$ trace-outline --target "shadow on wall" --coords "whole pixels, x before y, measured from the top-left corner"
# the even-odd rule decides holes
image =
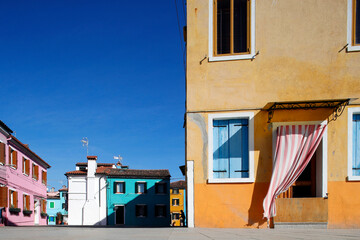
[[[110,203],[108,199],[107,213],[108,212],[107,224],[112,226],[121,227],[170,227],[170,221],[170,185],[169,181],[162,180],[160,183],[166,183],[166,194],[156,194],[155,189],[155,185],[147,189],[147,192],[143,194],[132,193],[118,194],[113,194],[113,188],[111,181],[106,192],[111,198]],[[163,212],[163,217],[156,215],[156,207],[158,212]],[[123,224],[116,224],[116,222],[122,222],[122,214],[124,214]],[[123,208],[123,210],[119,209],[116,213],[116,208]],[[138,216],[140,215],[146,215],[144,216]]]
[[[7,213],[3,213],[2,217],[4,225],[7,226],[30,226],[34,225],[34,219],[33,215],[34,213],[24,215],[22,221],[14,222],[8,219],[6,215],[5,214]],[[10,212],[9,214],[13,216],[20,216],[20,213]],[[40,219],[45,219],[47,218],[43,217],[39,216]],[[27,225],[22,225],[25,224]]]
[[[257,170],[255,173],[255,180],[253,193],[250,207],[248,211],[248,222],[247,226],[252,226],[256,224],[259,227],[266,222],[266,218],[263,218],[263,201],[267,193],[271,178],[272,172],[272,127],[268,122],[268,113],[265,111],[261,111],[254,116],[254,126],[255,144],[254,148],[256,153],[258,153],[258,159]],[[289,111],[283,110],[276,111],[271,122],[288,122],[311,121],[324,121],[330,116],[331,110],[326,109],[317,111],[309,110],[293,110]]]

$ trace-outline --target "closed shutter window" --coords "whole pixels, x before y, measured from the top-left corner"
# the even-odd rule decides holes
[[[8,207],[7,198],[8,200],[8,188],[4,186],[5,187],[0,187],[0,207]]]
[[[360,176],[360,114],[354,114],[353,117],[353,145],[352,150],[353,148],[352,158],[353,156],[352,163],[352,172],[353,176]]]
[[[0,143],[0,164],[1,164],[5,165],[5,148],[6,150],[5,145],[4,143]]]
[[[42,172],[42,183],[46,185],[47,183],[47,172],[43,171]]]
[[[213,123],[213,178],[249,178],[249,154],[248,131],[248,119],[232,119],[230,120],[214,120]]]

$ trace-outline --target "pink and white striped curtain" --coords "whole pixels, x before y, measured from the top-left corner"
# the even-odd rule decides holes
[[[278,195],[288,190],[291,186],[298,178],[306,167],[316,150],[320,142],[325,131],[326,125],[293,125],[291,126],[282,126],[278,127],[277,132],[276,151],[275,149],[273,171],[268,192],[263,202],[264,215],[269,221],[270,217],[276,216],[275,201]]]

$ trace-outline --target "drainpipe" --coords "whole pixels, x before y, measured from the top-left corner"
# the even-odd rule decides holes
[[[105,191],[107,191],[107,187],[106,176],[104,175],[100,177],[99,180],[99,211],[100,223],[98,224],[101,224],[101,189],[102,191],[101,184],[101,180],[104,176],[105,178]],[[107,192],[106,193],[107,195]],[[106,210],[107,212],[107,209]]]

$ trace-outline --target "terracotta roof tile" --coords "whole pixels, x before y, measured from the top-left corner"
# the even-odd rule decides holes
[[[170,188],[174,188],[185,189],[186,187],[186,181],[182,180],[174,182],[172,182],[170,184]]]
[[[116,164],[113,163],[97,163],[97,165],[98,167],[103,166],[112,166]],[[75,164],[77,165],[75,166],[87,166],[87,162],[79,162]]]
[[[96,173],[101,174],[105,174],[108,176],[120,177],[129,178],[167,178],[172,177],[167,169],[151,170],[128,169],[124,169],[104,168],[98,168]]]
[[[87,173],[87,171],[85,170],[77,170],[73,171],[70,171],[65,173],[65,175],[86,175]]]
[[[51,167],[48,163],[41,158],[35,153],[31,150],[27,144],[23,144],[22,142],[12,135],[11,134],[11,139],[15,140],[18,143],[24,147],[31,153],[36,157],[49,168]]]

